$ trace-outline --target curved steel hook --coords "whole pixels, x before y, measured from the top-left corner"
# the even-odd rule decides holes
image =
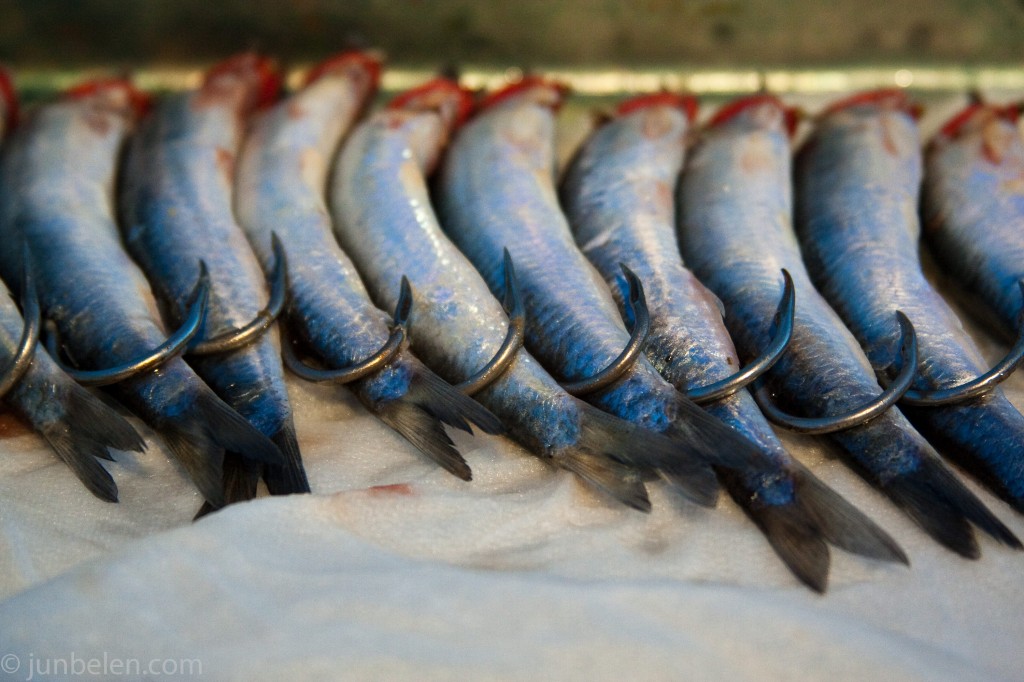
[[[879,416],[895,404],[908,389],[916,376],[917,360],[917,344],[916,333],[909,319],[901,312],[897,310],[896,315],[901,328],[901,347],[898,361],[900,365],[899,373],[890,386],[885,389],[878,397],[844,415],[815,418],[796,417],[785,413],[775,406],[765,386],[759,382],[753,392],[755,399],[765,416],[772,422],[787,429],[800,433],[815,435],[827,434],[861,425]]]
[[[468,396],[473,396],[496,380],[508,369],[523,344],[525,325],[525,309],[522,302],[511,256],[507,248],[504,248],[504,278],[505,290],[503,300],[503,306],[509,318],[509,324],[506,336],[501,346],[490,361],[480,370],[464,381],[454,387]]]
[[[620,378],[635,362],[641,352],[650,328],[650,317],[642,284],[636,274],[625,265],[620,263],[620,267],[625,275],[628,286],[627,304],[635,320],[629,342],[619,356],[604,369],[588,379],[561,384],[562,388],[572,395],[577,397],[597,391],[610,385]]]
[[[729,377],[702,387],[686,390],[685,395],[697,404],[706,404],[731,395],[750,384],[772,367],[780,358],[792,339],[795,309],[795,288],[791,277],[787,270],[783,269],[784,290],[775,315],[778,327],[769,345],[760,356],[746,367]]]
[[[908,390],[900,401],[902,404],[918,407],[940,406],[966,401],[989,392],[1012,374],[1024,359],[1024,306],[1018,314],[1018,333],[1016,341],[1004,358],[987,372],[972,380],[956,386],[938,390]],[[1024,279],[1018,282],[1023,297],[1024,299]]]
[[[195,343],[187,349],[187,355],[212,355],[237,350],[255,341],[269,329],[282,312],[287,296],[287,262],[284,247],[275,231],[271,236],[272,247],[275,258],[275,265],[270,277],[270,293],[266,307],[259,311],[251,321],[242,327]]]
[[[189,343],[199,331],[205,316],[209,295],[209,277],[204,263],[200,263],[200,277],[191,295],[192,302],[184,323],[166,341],[144,357],[112,368],[100,370],[78,370],[67,365],[60,357],[58,334],[55,323],[51,320],[46,321],[47,333],[46,343],[49,353],[61,368],[75,380],[85,386],[104,386],[119,382],[151,369],[155,368],[183,352]]]
[[[24,324],[18,347],[9,365],[0,372],[0,397],[4,396],[16,385],[29,369],[35,354],[40,334],[41,324],[41,312],[34,280],[31,271],[30,259],[26,257],[23,261],[22,313]]]
[[[319,383],[329,382],[339,384],[345,384],[361,379],[379,370],[393,359],[398,354],[406,337],[412,302],[411,288],[407,279],[404,275],[401,281],[401,288],[393,319],[394,323],[389,338],[378,351],[366,359],[348,367],[339,369],[320,369],[310,366],[298,357],[286,333],[282,333],[282,359],[287,368],[303,380]]]

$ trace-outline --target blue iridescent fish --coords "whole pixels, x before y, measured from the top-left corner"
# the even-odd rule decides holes
[[[923,235],[935,258],[956,283],[973,296],[972,312],[986,313],[994,328],[1011,340],[1018,336],[1023,301],[1019,282],[1024,279],[1024,141],[1017,124],[1018,108],[976,103],[966,108],[949,121],[931,141],[926,151],[922,203]]]
[[[125,245],[145,273],[158,298],[166,307],[167,317],[178,324],[185,317],[202,261],[208,267],[211,290],[202,336],[206,339],[241,328],[255,318],[264,304],[266,285],[260,265],[233,215],[232,192],[236,157],[250,114],[276,98],[279,77],[266,58],[247,52],[211,67],[199,89],[167,95],[143,121],[128,147],[119,195],[121,223]],[[251,343],[231,352],[189,356],[189,362],[221,398],[279,447],[288,462],[282,467],[265,467],[262,473],[271,494],[310,492],[301,459],[281,363],[276,328],[272,328]],[[255,497],[260,467],[233,453],[226,461],[225,485],[228,502]]]
[[[355,263],[373,296],[383,305],[394,306],[402,273],[409,278],[417,301],[411,316],[413,350],[444,378],[454,383],[463,381],[489,363],[502,344],[511,321],[478,272],[441,231],[428,194],[427,181],[457,124],[469,113],[469,97],[450,81],[439,79],[404,94],[353,131],[334,167],[330,195],[337,237]],[[640,474],[664,464],[691,496],[703,501],[714,499],[715,481],[700,468],[674,464],[675,443],[594,409],[565,392],[529,353],[521,349],[503,374],[474,396],[503,422],[509,435],[538,457],[579,476],[592,487],[635,509],[649,510],[650,502]]]
[[[662,94],[628,100],[584,142],[564,176],[559,192],[578,245],[614,290],[624,291],[620,263],[627,266],[643,280],[651,317],[651,328],[644,351],[655,368],[680,391],[692,390],[736,375],[740,361],[724,324],[716,298],[685,267],[679,255],[673,192],[683,165],[686,139],[697,104],[694,99]],[[766,535],[774,549],[798,577],[819,592],[826,588],[830,559],[827,542],[872,557],[906,562],[906,557],[890,537],[788,454],[746,389],[707,405],[707,410],[757,445],[759,456],[750,472],[723,478],[726,489]]]
[[[913,108],[902,91],[878,91],[858,95],[828,107],[795,159],[796,228],[811,277],[863,346],[869,358],[876,363],[894,351],[898,334],[892,312],[902,310],[916,327],[921,356],[914,388],[921,391],[935,391],[968,382],[985,371],[985,362],[953,311],[925,278],[919,258],[920,224],[917,211],[922,174],[922,155]],[[905,414],[940,452],[967,468],[1018,511],[1024,512],[1024,418],[998,388],[985,395],[961,404],[930,407],[902,407]]]
[[[335,239],[325,197],[329,164],[343,137],[376,90],[379,63],[364,53],[345,53],[328,60],[311,71],[306,86],[256,119],[245,143],[237,172],[235,204],[239,221],[268,271],[273,264],[272,234],[277,233],[288,252],[289,323],[313,353],[333,368],[348,368],[374,355],[389,339],[390,316],[374,306],[356,270]],[[501,431],[501,424],[478,403],[444,382],[403,347],[384,367],[350,385],[367,408],[448,471],[467,481],[471,476],[470,468],[443,430],[442,423],[469,431],[469,422],[492,434]]]
[[[564,98],[563,88],[538,78],[531,78],[490,95],[453,141],[439,173],[437,185],[438,214],[446,232],[481,273],[493,291],[500,291],[503,276],[502,253],[506,247],[515,261],[527,312],[526,346],[560,381],[577,382],[596,376],[616,359],[631,339],[605,282],[576,246],[565,217],[559,205],[554,184],[554,145],[555,111]],[[648,360],[641,356],[615,383],[586,395],[586,400],[608,413],[674,439],[678,458],[704,468],[707,478],[713,478],[712,464],[742,472],[758,453],[755,445],[695,405],[661,377]]]
[[[148,283],[122,247],[112,202],[117,161],[125,139],[148,100],[124,80],[92,81],[69,91],[57,101],[39,107],[11,136],[0,160],[0,270],[10,285],[21,282],[24,243],[37,279],[43,314],[55,323],[72,359],[85,369],[107,368],[136,360],[162,344],[167,337],[149,301]],[[264,462],[282,462],[278,449],[218,398],[180,358],[174,358],[157,368],[117,384],[117,396],[134,412],[157,431],[211,506],[223,505],[222,461],[225,448]]]
[[[753,355],[768,342],[784,268],[792,275],[798,303],[793,338],[785,354],[769,372],[770,386],[787,407],[811,418],[843,413],[872,399],[881,391],[872,367],[853,336],[813,286],[803,264],[792,225],[791,157],[786,108],[774,97],[760,95],[735,101],[718,112],[689,153],[678,191],[680,247],[690,269],[724,302],[727,327],[741,354]],[[921,435],[916,432],[898,410],[890,409],[870,422],[829,436],[853,468],[900,507],[937,541],[966,557],[978,557],[979,551],[971,523],[1008,545],[1020,546],[1011,532],[956,478]],[[892,345],[879,364],[888,364],[896,351]],[[897,324],[890,309],[885,324]]]

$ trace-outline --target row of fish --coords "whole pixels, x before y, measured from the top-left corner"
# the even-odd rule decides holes
[[[991,377],[951,311],[922,276],[917,247],[922,159],[912,106],[901,92],[869,93],[835,104],[823,114],[795,160],[796,203],[791,186],[791,113],[774,96],[756,95],[725,106],[698,132],[693,98],[661,94],[630,99],[591,134],[556,184],[554,150],[556,115],[567,92],[557,84],[531,77],[477,101],[449,79],[433,80],[364,117],[379,79],[379,62],[364,53],[344,53],[312,69],[301,89],[278,101],[279,78],[267,59],[245,53],[209,70],[201,87],[152,101],[124,80],[91,81],[32,111],[7,134],[0,160],[0,274],[24,305],[0,299],[0,355],[11,368],[5,402],[33,424],[96,496],[116,501],[115,483],[97,460],[144,443],[120,415],[75,382],[102,386],[151,427],[196,483],[210,510],[254,495],[261,476],[273,494],[308,492],[281,363],[305,379],[348,384],[368,409],[450,473],[468,481],[472,473],[443,427],[507,434],[550,465],[570,471],[595,490],[640,511],[651,509],[645,484],[657,478],[699,505],[714,506],[721,483],[799,579],[817,591],[827,587],[830,545],[877,560],[908,562],[896,541],[788,454],[760,408],[780,422],[828,435],[852,466],[942,544],[968,558],[980,556],[973,526],[1016,549],[1022,544],[950,471],[935,448],[964,466],[1019,511],[1024,511],[1024,419],[994,385],[1013,363]],[[929,147],[924,209],[927,229],[945,263],[1015,334],[1024,272],[1024,146],[1007,110],[978,103],[952,122]],[[46,321],[49,351],[32,354],[36,307]],[[8,124],[14,121],[14,91],[0,83]],[[891,408],[906,393],[919,405]]]

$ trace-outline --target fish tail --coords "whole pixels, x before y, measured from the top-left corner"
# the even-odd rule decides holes
[[[705,462],[682,453],[677,441],[600,411],[585,403],[576,401],[580,412],[581,433],[580,448],[587,453],[598,453],[638,472],[654,471],[678,488],[688,499],[702,506],[713,507],[717,501],[719,486],[713,469]],[[642,488],[628,478],[611,487],[612,475],[622,476],[625,470],[608,464],[606,475],[594,481],[595,485],[603,480],[602,489],[608,485],[610,493],[631,491],[632,499],[637,500]]]
[[[271,466],[264,467],[263,476],[270,493],[274,495],[283,495],[310,492],[309,482],[303,465],[293,421],[289,417],[280,430],[271,439],[284,455],[287,463],[283,467]]]
[[[254,499],[257,494],[257,489],[263,466],[245,459],[236,453],[226,452],[223,465],[223,488],[225,501],[227,505]],[[197,520],[218,509],[205,500],[202,506],[195,516],[193,520]]]
[[[576,475],[590,487],[632,508],[648,514],[651,509],[651,504],[644,484],[638,471],[613,459],[602,453],[595,453],[582,448],[561,450],[556,459],[558,465]]]
[[[445,469],[462,480],[470,481],[472,477],[470,468],[443,428],[443,424],[471,433],[471,424],[490,434],[502,433],[503,428],[499,420],[479,403],[461,393],[424,366],[420,365],[414,368],[408,391],[401,397],[377,404],[373,409],[380,419]]]
[[[909,560],[897,543],[883,530],[861,512],[805,469],[801,467],[790,471],[794,490],[791,500],[784,504],[768,504],[758,502],[734,474],[724,473],[723,480],[732,497],[763,533],[776,553],[799,580],[818,593],[826,591],[830,562],[829,543],[852,553],[878,560],[908,564]]]
[[[141,451],[146,447],[143,439],[129,423],[115,411],[80,386],[70,383],[62,401],[63,413],[60,419],[41,428],[40,433],[58,455],[72,470],[79,479],[96,497],[109,502],[118,502],[118,492],[115,482],[97,459],[112,461],[108,448],[126,451]]]
[[[285,459],[277,446],[236,412],[214,395],[212,391],[204,387],[182,412],[163,416],[160,427],[165,443],[186,470],[206,500],[215,508],[223,507],[227,500],[223,488],[224,451],[238,453],[243,459],[284,467]]]
[[[472,398],[463,394],[424,366],[419,366],[415,370],[406,398],[444,423],[471,434],[470,423],[476,426],[483,432],[494,435],[504,433],[504,428],[500,420],[481,404]]]
[[[43,430],[41,434],[62,461],[66,464],[93,495],[102,500],[109,502],[118,502],[118,489],[112,477],[97,459],[110,459],[105,445],[90,438],[77,436],[73,429],[66,429],[62,423],[58,422],[56,428]]]
[[[1018,550],[1023,548],[1019,539],[975,496],[940,462],[924,459],[920,468],[909,474],[897,477],[883,485],[884,491],[935,540],[965,558],[976,559],[981,555],[970,523],[974,525],[1001,543]]]

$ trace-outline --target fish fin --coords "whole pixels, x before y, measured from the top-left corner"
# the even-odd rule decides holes
[[[674,440],[603,412],[578,400],[582,436],[580,443],[582,449],[592,453],[601,453],[640,471],[656,471],[665,479],[676,486],[688,499],[702,506],[713,507],[717,501],[719,487],[714,471],[705,462],[688,456],[680,450],[680,444]]]
[[[85,389],[78,385],[69,383],[72,388],[66,393],[64,404],[66,426],[84,436],[118,450],[141,452],[145,449],[145,442],[132,425],[114,409]],[[112,457],[104,450],[101,457],[112,461]]]
[[[270,493],[274,495],[283,495],[310,492],[309,482],[303,465],[293,421],[289,418],[279,431],[271,439],[279,448],[285,456],[287,463],[285,467],[269,466],[265,467],[262,474]]]
[[[41,434],[62,461],[66,464],[93,495],[102,500],[109,502],[118,502],[118,492],[116,484],[111,476],[96,458],[106,458],[106,445],[88,437],[84,437],[76,433],[74,429],[67,428],[64,422],[56,422],[53,429],[44,429]]]
[[[383,402],[371,408],[379,419],[396,431],[417,448],[445,469],[462,480],[469,481],[472,477],[470,468],[446,433],[440,420],[421,406],[407,394],[399,398]]]
[[[685,453],[707,464],[737,472],[753,472],[762,460],[762,454],[756,445],[736,431],[680,394],[676,403],[677,415],[670,426],[664,433],[677,443],[677,449],[681,444]]]
[[[160,430],[164,444],[183,467],[206,501],[214,510],[225,506],[226,500],[223,489],[223,468],[224,450],[204,436],[196,433],[191,429],[180,429],[176,424]]]
[[[1016,549],[1022,549],[1021,541],[939,461],[922,460],[922,467],[909,474],[895,478],[882,486],[884,491],[930,535],[937,541],[965,558],[976,559],[981,555],[970,522],[1001,543]]]
[[[807,470],[801,467],[795,471],[796,492],[805,513],[810,516],[828,542],[846,551],[877,560],[910,564],[909,559],[895,540],[872,520]]]
[[[646,488],[638,471],[605,455],[592,453],[581,449],[567,449],[555,456],[554,461],[562,468],[578,476],[589,487],[622,503],[629,507],[645,513],[651,512],[651,505]]]
[[[225,500],[227,505],[254,499],[257,494],[258,483],[263,466],[245,459],[236,453],[226,451],[223,466],[224,475],[223,486]],[[193,519],[195,521],[218,509],[208,502],[204,502],[202,506]]]
[[[432,415],[443,423],[471,434],[470,424],[476,425],[483,432],[494,435],[504,433],[504,428],[499,419],[477,401],[463,394],[423,365],[415,368],[406,399]]]
[[[818,593],[826,592],[830,563],[830,555],[828,547],[820,531],[797,504],[781,505],[754,505],[741,503],[742,508],[761,530],[776,553],[799,580]]]
[[[190,421],[203,425],[206,438],[225,450],[238,453],[242,458],[278,466],[285,466],[286,458],[274,443],[261,433],[244,418],[217,397],[212,391],[204,390],[198,396],[190,415]]]

